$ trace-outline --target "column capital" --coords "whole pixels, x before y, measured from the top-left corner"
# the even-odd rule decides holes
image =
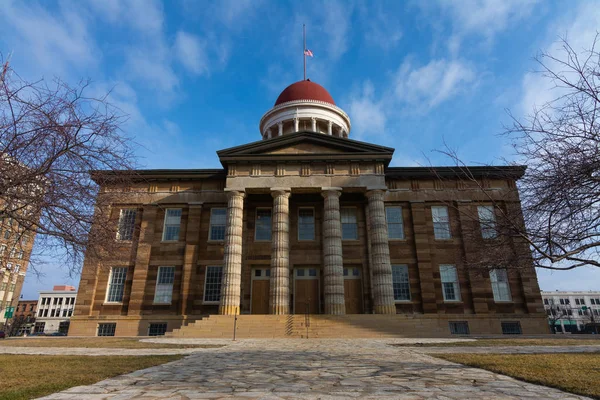
[[[288,199],[291,195],[291,188],[270,188],[271,194],[273,198],[275,198],[279,196],[286,196]]]
[[[233,197],[239,197],[244,198],[246,194],[243,190],[234,190],[225,188],[224,190],[227,195],[228,200],[229,199]]]
[[[385,196],[386,190],[384,189],[370,189],[372,190],[368,190],[365,195],[369,200],[372,199],[383,199],[384,194]]]
[[[342,192],[342,188],[340,187],[322,187],[321,190],[322,190],[321,195],[325,198],[332,196],[340,197]]]

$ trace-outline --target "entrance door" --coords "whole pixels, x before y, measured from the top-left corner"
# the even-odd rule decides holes
[[[251,306],[251,314],[269,314],[269,300],[270,278],[270,268],[256,268],[252,270]]]
[[[362,285],[361,272],[360,268],[344,267],[344,290],[346,314],[363,314],[363,306]]]
[[[294,314],[303,314],[307,313],[314,314],[318,314],[320,309],[319,304],[319,276],[317,268],[296,268],[294,274]]]

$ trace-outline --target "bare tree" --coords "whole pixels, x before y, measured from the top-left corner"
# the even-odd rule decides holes
[[[550,301],[550,305],[547,309],[548,320],[552,331],[552,333],[556,333],[556,322],[563,318],[567,317],[568,313],[566,308],[560,305],[555,303],[551,298]]]
[[[109,103],[106,95],[102,97],[90,96],[90,81],[83,81],[73,87],[61,80],[28,82],[23,79],[5,62],[0,59],[0,219],[3,237],[11,245],[2,255],[8,258],[25,247],[26,240],[36,238],[36,255],[59,260],[74,272],[78,271],[87,248],[108,251],[114,241],[114,226],[102,222],[109,217],[100,214],[105,208],[96,203],[99,185],[90,178],[90,170],[120,170],[131,171],[136,165],[131,143],[119,129],[126,117]],[[112,196],[102,196],[102,201],[113,202]],[[119,174],[121,180],[132,174]],[[94,221],[94,229],[89,231]]]
[[[567,270],[584,266],[600,267],[600,55],[597,47],[600,34],[597,34],[588,50],[573,49],[567,40],[561,40],[560,53],[541,52],[536,58],[541,70],[537,72],[553,83],[554,99],[533,110],[528,116],[520,119],[509,114],[514,122],[504,132],[512,140],[518,162],[527,166],[527,170],[518,183],[519,195],[515,189],[506,191],[506,199],[499,198],[497,194],[491,194],[482,179],[463,163],[456,153],[447,147],[442,152],[454,160],[459,178],[481,190],[483,201],[492,202],[497,217],[496,226],[499,238],[494,241],[480,241],[479,226],[473,229],[473,240],[479,240],[480,264],[507,266],[531,265],[532,255],[534,267],[556,270]],[[477,215],[472,215],[471,220],[477,221]],[[525,246],[514,245],[521,241]]]

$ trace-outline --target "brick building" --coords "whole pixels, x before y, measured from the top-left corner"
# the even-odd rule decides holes
[[[12,326],[11,333],[15,334],[19,336],[32,333],[35,322],[38,300],[20,300],[17,305],[15,309],[12,322]]]
[[[465,267],[475,244],[464,235],[464,209],[479,216],[478,232],[485,240],[494,241],[495,207],[520,208],[515,182],[525,171],[520,167],[470,167],[471,174],[486,190],[466,185],[454,168],[388,167],[395,149],[349,139],[350,119],[323,87],[309,81],[300,81],[286,88],[260,122],[262,140],[217,152],[223,169],[141,170],[127,187],[112,182],[117,173],[94,171],[93,178],[102,186],[101,193],[120,193],[120,200],[105,211],[110,212],[120,250],[100,261],[85,259],[70,335],[156,335],[175,330],[171,335],[221,337],[231,332],[232,315],[238,314],[241,336],[302,336],[303,328],[317,336],[363,336],[378,335],[443,336],[451,334],[549,333],[534,267],[521,269],[491,269],[482,274]],[[511,246],[527,246],[515,241]]]
[[[33,247],[33,243],[34,235],[23,230],[12,218],[7,217],[5,218],[0,218],[0,329],[2,329],[7,322],[5,316],[7,309],[12,308],[14,313],[20,298],[21,292],[29,262],[30,255]]]

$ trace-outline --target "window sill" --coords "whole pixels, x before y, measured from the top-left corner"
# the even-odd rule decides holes
[[[494,300],[495,303],[504,304],[512,304],[515,302],[511,300]]]
[[[361,241],[357,238],[358,239],[343,239],[342,237],[342,242],[355,242],[357,243]]]
[[[224,244],[225,240],[224,239],[220,240],[212,240],[210,239],[206,242],[209,244]]]
[[[123,302],[105,302],[101,305],[123,305]]]
[[[388,242],[407,242],[407,239],[405,238],[388,238]]]
[[[444,303],[453,304],[463,304],[463,301],[461,300],[444,300]]]
[[[434,240],[436,241],[443,242],[449,242],[453,240],[452,236],[451,238],[435,238],[434,236]]]
[[[178,240],[161,240],[161,243],[177,243],[181,241]]]
[[[172,305],[172,302],[154,302],[151,304],[158,306],[168,306]]]
[[[202,304],[205,305],[218,305],[221,303],[218,301],[203,301]]]
[[[411,304],[413,303],[412,300],[394,300],[395,304]]]

